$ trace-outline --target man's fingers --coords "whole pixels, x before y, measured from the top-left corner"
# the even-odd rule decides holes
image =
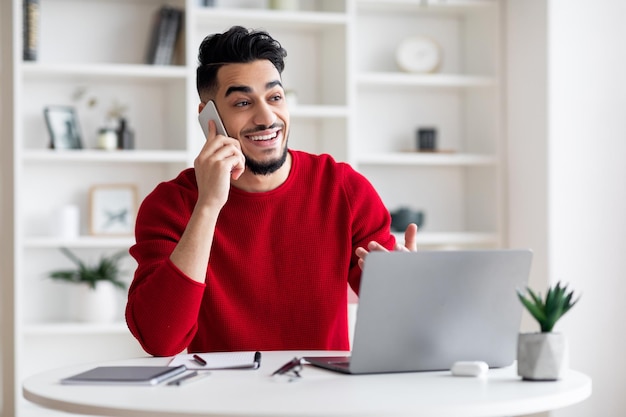
[[[411,223],[407,228],[405,232],[405,245],[396,242],[393,249],[394,251],[413,252],[417,251],[417,245],[416,238],[418,229],[416,224]],[[367,249],[359,247],[355,250],[355,254],[358,256],[358,265],[362,268],[366,257],[369,252],[376,251],[380,251],[389,252],[386,248],[377,242],[372,241],[367,244]]]
[[[409,252],[409,249],[401,244],[397,242],[396,243],[394,249],[394,251],[398,251]]]
[[[216,122],[211,119],[208,121],[209,133],[207,137],[207,141],[211,141],[215,139],[218,135]]]
[[[418,228],[416,224],[412,223],[407,226],[404,234],[405,242],[403,249],[409,251],[417,251],[417,236]]]
[[[388,250],[383,246],[377,242],[373,241],[372,241],[368,243],[368,247],[369,251],[383,251],[388,252]]]
[[[237,155],[231,170],[231,177],[234,181],[235,180],[239,179],[245,170],[245,158],[241,152],[239,152],[239,155]]]

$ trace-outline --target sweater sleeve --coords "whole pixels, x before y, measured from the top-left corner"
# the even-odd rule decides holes
[[[346,165],[344,182],[346,194],[352,215],[352,251],[348,281],[355,293],[359,294],[361,275],[361,269],[358,265],[358,258],[354,252],[359,247],[367,247],[368,242],[375,241],[392,251],[396,241],[390,230],[391,219],[389,212],[371,183],[362,175]]]
[[[173,183],[162,183],[144,200],[139,211],[136,224],[136,243],[130,250],[131,255],[135,258],[138,264],[133,281],[129,289],[126,311],[126,319],[129,329],[147,353],[157,356],[170,356],[180,353],[189,345],[197,330],[197,319],[204,291],[205,285],[189,278],[172,263],[169,258],[185,228],[195,200],[192,192],[186,192]]]

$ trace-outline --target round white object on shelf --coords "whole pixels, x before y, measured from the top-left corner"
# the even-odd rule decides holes
[[[404,39],[398,46],[396,52],[396,60],[399,67],[404,71],[418,73],[429,73],[437,70],[441,62],[441,50],[438,44],[429,37],[421,36],[414,36]]]

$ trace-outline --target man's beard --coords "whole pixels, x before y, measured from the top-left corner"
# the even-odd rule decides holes
[[[264,176],[269,175],[275,172],[283,166],[286,161],[288,153],[288,147],[286,142],[285,144],[282,155],[278,158],[264,162],[257,161],[252,159],[244,154],[246,167],[255,175],[262,175]]]

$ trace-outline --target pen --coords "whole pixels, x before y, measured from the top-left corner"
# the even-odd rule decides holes
[[[200,374],[196,371],[194,371],[174,380],[167,383],[167,385],[174,385],[178,386],[192,382],[203,378],[211,374],[209,373],[211,372],[204,372]]]
[[[294,357],[293,359],[286,363],[278,369],[272,373],[272,376],[277,375],[283,374],[297,367],[302,364],[301,358]]]
[[[193,357],[193,361],[194,361],[198,364],[202,366],[206,366],[207,364],[207,363],[203,358],[196,354],[194,354]]]

